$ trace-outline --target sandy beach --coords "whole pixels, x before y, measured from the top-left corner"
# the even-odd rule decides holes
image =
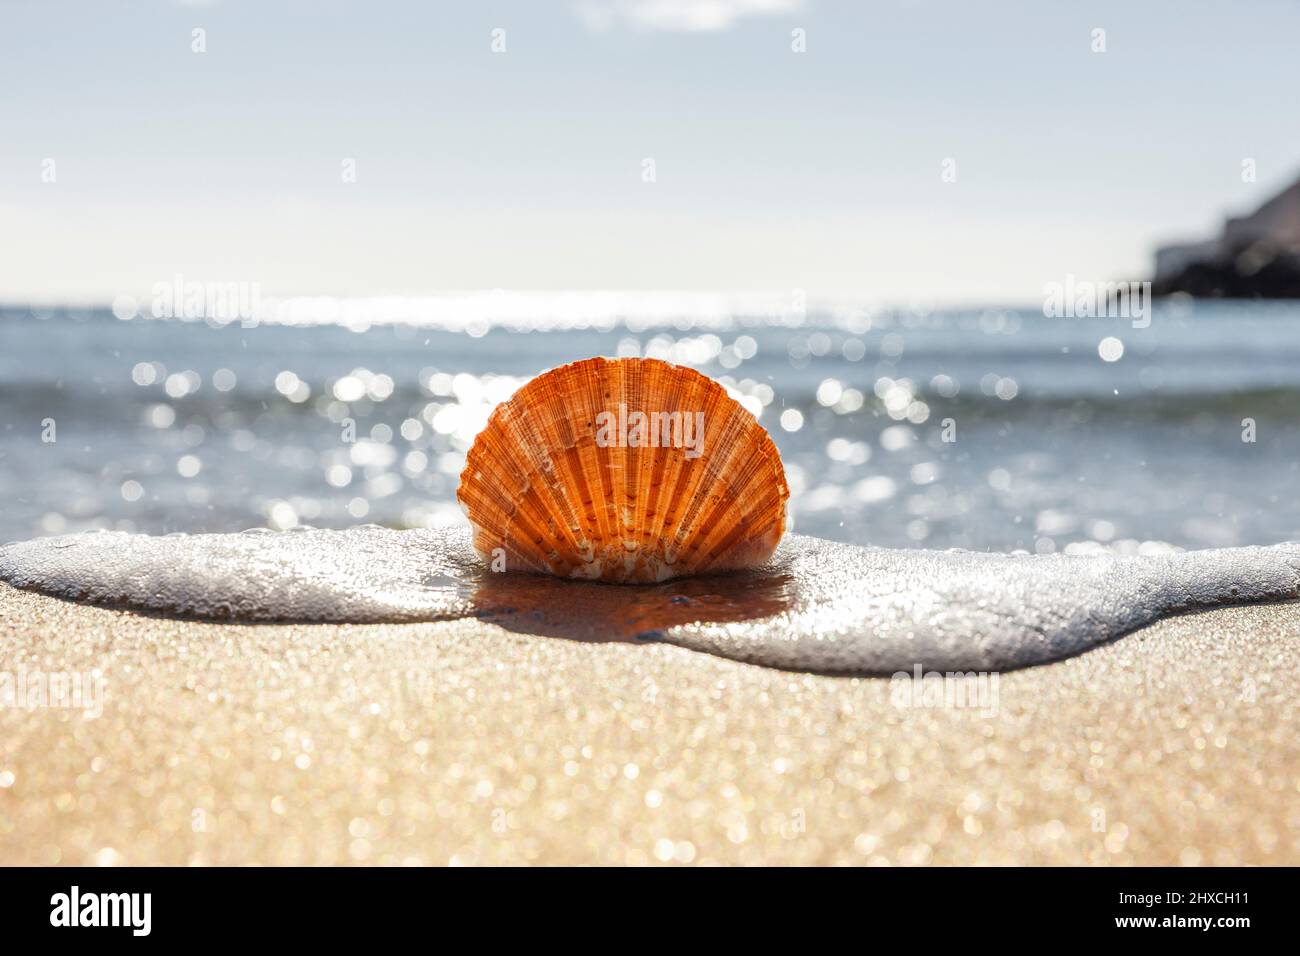
[[[0,585],[0,672],[15,680],[58,671],[103,676],[100,717],[63,707],[0,707],[0,862],[7,864],[772,864],[1297,864],[1300,858],[1300,604],[1229,608],[1174,617],[1069,660],[1000,674],[994,709],[901,706],[888,679],[811,676],[730,661],[674,646],[582,642],[520,633],[475,620],[396,625],[235,625],[178,620],[85,606]]]

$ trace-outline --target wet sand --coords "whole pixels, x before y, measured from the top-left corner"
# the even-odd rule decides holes
[[[104,681],[103,716],[90,720],[74,709],[0,707],[0,862],[8,864],[627,863],[953,864],[957,863],[1294,864],[1300,856],[1300,603],[1226,608],[1172,618],[1065,661],[1001,674],[995,709],[900,707],[889,679],[815,676],[765,668],[663,644],[592,643],[523,634],[475,619],[405,624],[228,624],[175,620],[77,604],[0,585],[0,674],[101,671]]]

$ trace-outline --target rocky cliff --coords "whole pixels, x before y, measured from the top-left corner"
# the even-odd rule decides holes
[[[1247,216],[1227,219],[1220,236],[1205,241],[1161,247],[1156,251],[1156,268],[1152,283],[1152,294],[1186,293],[1198,297],[1243,298],[1300,298],[1300,179]]]

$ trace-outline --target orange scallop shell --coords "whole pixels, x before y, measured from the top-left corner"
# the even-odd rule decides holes
[[[536,571],[567,577],[618,582],[656,582],[699,573],[737,569],[759,565],[773,553],[785,529],[789,491],[777,449],[763,426],[716,382],[693,370],[654,359],[590,358],[540,374],[497,407],[471,447],[456,496],[473,524],[475,549],[498,569]],[[634,412],[644,412],[648,425],[639,429]]]

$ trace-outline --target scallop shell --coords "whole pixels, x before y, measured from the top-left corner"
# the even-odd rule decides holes
[[[785,529],[789,491],[777,449],[762,425],[717,383],[696,371],[654,359],[590,358],[540,374],[496,408],[470,450],[456,496],[473,524],[475,549],[498,570],[520,570],[615,582],[656,582],[682,576],[756,566],[771,556]],[[642,429],[635,413],[647,415]]]

